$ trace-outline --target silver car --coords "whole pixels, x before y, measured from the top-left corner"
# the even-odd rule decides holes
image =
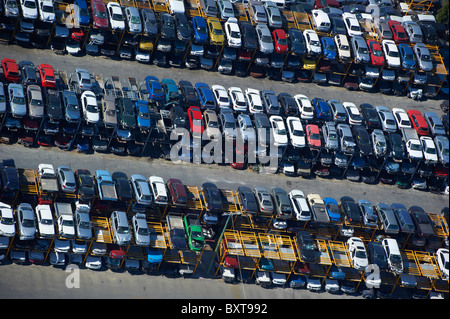
[[[382,127],[383,130],[389,132],[396,132],[397,128],[396,122],[394,117],[392,113],[387,107],[383,106],[376,106],[375,108],[378,113],[379,117],[381,121]]]
[[[355,147],[356,145],[349,125],[347,124],[342,124],[342,123],[337,125],[337,129],[340,141],[341,149],[344,153],[354,153]]]
[[[326,122],[322,127],[322,131],[324,139],[325,144],[325,148],[331,150],[338,150],[339,148],[339,143],[337,131],[334,122]]]
[[[263,53],[271,53],[274,51],[274,47],[272,37],[269,29],[267,25],[266,24],[258,23],[255,29],[256,31],[259,44],[260,50]]]
[[[42,93],[40,86],[34,84],[32,85],[28,85],[27,88],[28,111],[28,115],[32,118],[42,118],[44,114],[44,103]]]
[[[261,1],[250,1],[249,4],[249,14],[251,14],[251,17],[254,22],[266,24],[267,22],[267,16],[262,3]]]
[[[420,27],[416,22],[410,21],[404,21],[403,20],[402,25],[406,32],[411,43],[416,43],[423,42],[423,35]]]
[[[357,63],[369,63],[371,60],[368,48],[366,42],[362,36],[353,36],[350,41],[355,59]]]
[[[57,169],[57,173],[58,179],[60,186],[62,192],[69,193],[75,193],[76,189],[76,182],[75,177],[73,172],[69,166],[59,166]]]
[[[447,137],[438,135],[434,139],[434,141],[439,160],[442,164],[447,165],[449,164],[449,141]]]
[[[142,30],[142,25],[141,20],[138,9],[134,7],[131,7],[127,6],[124,11],[125,11],[125,15],[128,28],[130,33],[140,33]]]
[[[223,20],[227,20],[230,18],[234,18],[235,16],[233,6],[230,0],[217,0],[216,3],[220,14],[220,18]]]
[[[277,6],[273,1],[264,1],[264,6],[267,17],[269,27],[277,28],[281,28],[282,26],[282,20],[280,11]]]
[[[9,99],[10,105],[10,111],[12,116],[15,117],[22,117],[26,115],[26,105],[23,87],[21,84],[11,83],[8,86]]]
[[[18,206],[17,213],[18,225],[20,240],[29,240],[34,239],[36,231],[36,226],[33,209],[31,205],[27,203],[23,203]]]
[[[413,50],[415,54],[418,65],[421,70],[427,72],[432,71],[433,67],[433,64],[430,53],[427,47],[422,43],[416,43],[414,46]]]
[[[77,122],[79,121],[81,117],[80,112],[79,102],[75,93],[76,92],[70,91],[64,91],[62,94],[64,108],[65,110],[65,118],[67,122]]]
[[[385,136],[382,130],[378,129],[374,129],[371,134],[372,143],[374,150],[375,155],[378,156],[383,156],[386,154],[387,150],[387,145]]]
[[[130,243],[131,242],[131,238],[130,227],[129,227],[126,213],[122,211],[114,211],[111,216],[111,225],[112,231],[116,244],[121,245],[126,245]]]
[[[257,201],[260,212],[265,213],[272,213],[274,209],[273,201],[269,192],[266,188],[262,187],[255,187],[254,190],[255,197]]]
[[[136,213],[132,218],[132,224],[134,235],[134,240],[136,245],[142,246],[146,246],[150,245],[150,236],[148,228],[146,219],[146,215],[141,213]]]

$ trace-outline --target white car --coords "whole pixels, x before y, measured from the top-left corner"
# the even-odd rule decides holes
[[[346,12],[342,14],[342,19],[344,23],[347,30],[348,35],[351,36],[362,36],[363,34],[361,27],[355,14],[349,13],[350,12]]]
[[[219,85],[212,85],[211,88],[212,91],[216,100],[216,102],[220,109],[221,108],[229,108],[230,106],[230,99],[228,95],[227,91],[223,86]]]
[[[310,221],[311,219],[311,214],[306,198],[304,194],[301,190],[294,189],[288,193],[288,196],[294,209],[294,212],[296,220],[303,221]]]
[[[299,109],[301,119],[308,120],[312,120],[314,117],[314,109],[310,100],[308,97],[302,94],[296,94],[295,96],[294,94],[294,99],[296,102]]]
[[[136,34],[141,33],[142,29],[142,25],[141,20],[138,9],[134,7],[126,7],[124,11],[125,11],[125,18],[128,25],[129,32]]]
[[[89,255],[86,257],[85,266],[87,268],[93,270],[97,270],[101,269],[102,265],[102,258],[98,256],[95,256]]]
[[[71,239],[70,242],[72,253],[77,254],[85,254],[87,250],[87,244],[88,242],[84,240],[75,239]]]
[[[23,18],[28,19],[34,20],[38,18],[38,10],[36,2],[36,0],[20,0],[20,4]]]
[[[254,141],[255,139],[255,131],[251,120],[249,115],[247,114],[240,114],[237,116],[237,120],[238,134],[242,135],[242,139],[245,141]]]
[[[401,65],[401,61],[399,52],[397,46],[393,40],[383,40],[382,42],[382,46],[384,54],[386,60],[386,64],[390,67],[395,68],[399,68]]]
[[[6,111],[6,103],[5,88],[3,83],[0,83],[0,113],[5,113]]]
[[[360,112],[354,103],[350,102],[343,102],[342,104],[344,107],[346,111],[348,116],[348,120],[350,125],[361,125],[362,123],[362,118]]]
[[[432,138],[427,136],[421,136],[420,139],[421,145],[422,143],[422,148],[425,161],[429,163],[437,163],[438,161],[438,157],[435,144],[434,143]]]
[[[424,159],[423,158],[422,146],[420,140],[418,139],[410,139],[406,141],[405,146],[408,154],[411,159],[420,160]]]
[[[150,176],[149,178],[149,182],[150,188],[152,192],[154,200],[155,203],[164,205],[168,203],[168,197],[167,192],[163,178],[162,178],[158,176]]]
[[[171,15],[172,14],[178,13],[183,14],[185,13],[185,8],[183,0],[168,0],[168,4]]]
[[[37,205],[35,209],[35,211],[38,227],[39,237],[42,238],[53,237],[55,233],[53,217],[50,205]]]
[[[397,128],[396,122],[392,113],[387,107],[383,106],[376,106],[375,108],[379,116],[382,126],[383,131],[389,132],[393,133],[396,132]]]
[[[108,2],[107,7],[111,29],[116,30],[122,31],[125,30],[125,21],[122,10],[121,6],[116,2]]]
[[[368,265],[368,259],[366,249],[363,242],[360,238],[356,237],[350,237],[347,241],[347,245],[350,257],[352,261],[353,267],[354,268],[358,270],[365,270]]]
[[[9,237],[13,237],[15,234],[15,223],[13,213],[11,206],[2,202],[0,202],[0,236]]]
[[[241,88],[237,87],[232,87],[228,88],[228,93],[231,98],[232,109],[237,112],[245,112],[247,109],[247,103],[243,92]]]
[[[23,87],[21,84],[11,83],[8,86],[9,99],[10,105],[11,115],[14,117],[22,117],[26,115],[27,111]]]
[[[146,215],[141,213],[136,213],[132,218],[132,226],[134,234],[134,240],[136,245],[141,246],[146,246],[150,245],[150,235],[146,219]]]
[[[230,97],[229,97],[226,89],[221,85],[216,84],[216,85],[211,86],[211,89],[214,95],[214,97],[219,108],[223,108],[228,109],[230,106]]]
[[[436,252],[436,258],[442,277],[446,280],[450,279],[449,278],[449,250],[445,248],[439,248]]]
[[[272,130],[272,138],[274,145],[280,147],[287,146],[288,144],[288,140],[287,133],[284,122],[282,117],[277,115],[273,115],[269,117],[269,119]]]
[[[411,124],[409,117],[404,109],[400,108],[394,108],[393,107],[392,112],[396,121],[397,125],[400,130],[403,128],[410,128],[412,127]]]
[[[260,95],[260,91],[256,89],[251,88],[247,88],[245,91],[245,95],[247,100],[249,111],[252,114],[259,113],[263,113],[264,106]]]
[[[307,53],[311,55],[320,55],[322,52],[321,46],[319,38],[317,34],[314,30],[313,30],[308,29],[303,31],[303,35],[305,39],[306,45]]]
[[[52,23],[55,21],[56,17],[55,11],[54,10],[53,1],[49,0],[38,0],[38,8],[41,22],[42,21]]]
[[[241,39],[241,33],[239,28],[238,21],[236,18],[230,18],[225,22],[224,27],[227,39],[227,43],[229,47],[233,47],[237,48],[241,47],[242,40]]]
[[[287,126],[290,138],[291,145],[294,147],[301,148],[305,147],[306,145],[305,133],[301,122],[299,118],[291,116],[286,118],[286,126]]]
[[[95,94],[91,91],[84,91],[81,95],[81,99],[82,109],[85,120],[89,123],[94,124],[98,123],[99,119],[99,110]]]

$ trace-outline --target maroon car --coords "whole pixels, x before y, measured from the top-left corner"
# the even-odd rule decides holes
[[[94,22],[94,26],[98,28],[107,29],[109,25],[109,22],[106,7],[102,0],[94,0],[91,2],[92,14]]]

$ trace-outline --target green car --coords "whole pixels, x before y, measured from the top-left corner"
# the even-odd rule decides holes
[[[117,99],[117,106],[119,113],[120,123],[124,128],[129,129],[134,129],[136,126],[136,117],[132,100],[129,98],[122,98],[122,97]]]
[[[187,235],[189,248],[193,251],[202,251],[204,244],[204,237],[200,223],[197,215],[192,214],[188,214],[183,217],[183,221],[185,229]]]

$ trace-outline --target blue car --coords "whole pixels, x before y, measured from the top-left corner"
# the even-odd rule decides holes
[[[335,43],[333,38],[329,37],[321,37],[321,40],[324,54],[324,58],[331,60],[335,60],[336,59],[337,51]]]
[[[402,63],[402,66],[404,69],[415,70],[416,66],[416,62],[413,50],[408,43],[402,43],[398,45],[398,48],[400,55]]]
[[[361,169],[365,166],[366,162],[364,158],[362,156],[354,154],[351,164],[355,169]]]
[[[340,221],[341,219],[341,211],[336,200],[330,197],[326,197],[324,198],[323,199],[324,203],[326,206],[327,212],[331,221]]]
[[[216,102],[213,94],[211,89],[210,89],[209,85],[201,82],[199,82],[195,84],[195,88],[199,99],[201,109],[215,109],[216,107]]]
[[[176,84],[174,80],[166,78],[165,78],[161,80],[162,86],[164,90],[165,94],[165,98],[166,102],[173,101],[178,101],[182,98],[178,90],[178,86]]]
[[[198,44],[203,44],[207,42],[208,38],[208,31],[206,21],[203,17],[199,16],[196,16],[192,18],[192,26],[194,33],[194,42]]]
[[[147,130],[151,127],[151,123],[149,113],[148,105],[147,101],[141,100],[135,101],[135,105],[137,113],[137,124],[139,128],[143,130]]]
[[[314,105],[316,116],[317,114],[317,119],[323,121],[332,121],[329,106],[327,102],[323,99],[318,97],[312,99],[312,104]]]
[[[86,0],[75,0],[74,5],[74,12],[75,18],[78,22],[80,25],[89,26],[90,22],[90,16]]]
[[[157,78],[153,76],[147,76],[145,79],[146,86],[149,96],[149,98],[155,101],[163,101],[165,97],[163,89],[161,84]]]

